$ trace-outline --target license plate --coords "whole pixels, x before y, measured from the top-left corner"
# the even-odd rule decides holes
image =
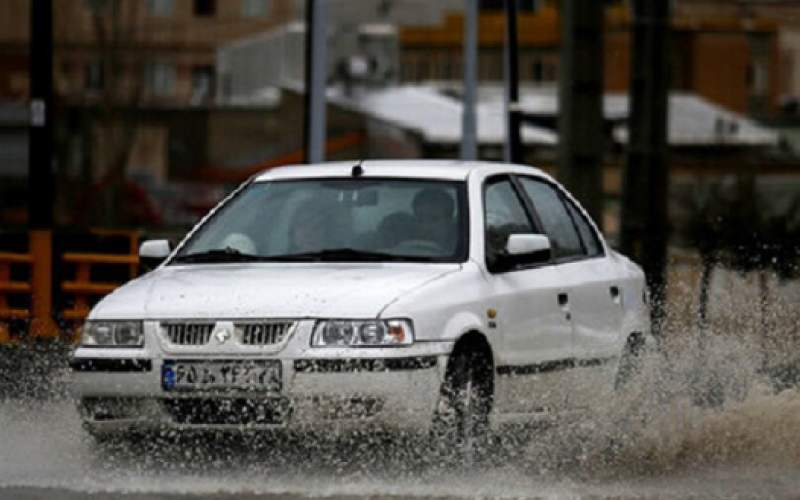
[[[166,391],[179,390],[240,390],[279,393],[282,388],[281,363],[277,360],[247,360],[225,361],[166,360],[162,368],[162,386]]]

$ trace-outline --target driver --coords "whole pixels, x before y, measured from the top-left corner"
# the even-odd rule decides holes
[[[412,206],[416,223],[416,232],[419,239],[433,242],[448,251],[453,249],[455,238],[455,228],[453,223],[454,211],[454,200],[444,190],[437,188],[427,188],[420,191],[414,198]]]

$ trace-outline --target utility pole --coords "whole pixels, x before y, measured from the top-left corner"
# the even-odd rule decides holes
[[[306,0],[305,70],[304,121],[304,150],[306,163],[314,163],[324,161],[325,157],[326,125],[327,36],[327,0]]]
[[[478,0],[464,0],[464,49],[463,58],[464,59],[462,126],[461,160],[475,160],[477,156],[477,129],[476,106],[478,31],[477,25],[478,11]]]
[[[28,175],[28,216],[30,252],[33,258],[32,273],[32,319],[30,328],[32,337],[51,337],[57,335],[58,331],[52,319],[52,240],[54,184],[53,159],[53,15],[52,0],[30,0],[30,50],[29,54],[30,90],[29,166]]]
[[[52,0],[31,0],[30,5],[30,52],[29,56],[30,86],[30,120],[29,143],[28,208],[29,227],[33,229],[51,229],[53,221],[53,141],[52,113],[53,93],[52,71],[53,53]]]
[[[629,142],[624,177],[622,208],[621,241],[622,250],[643,265],[652,299],[652,314],[654,333],[658,334],[663,321],[665,309],[666,264],[668,236],[667,217],[667,200],[669,179],[668,164],[668,95],[669,75],[668,48],[670,0],[633,0],[633,27],[630,94],[630,113],[628,123]]]
[[[505,67],[506,93],[506,109],[507,139],[505,150],[505,161],[512,163],[521,163],[522,159],[521,129],[521,111],[519,106],[518,57],[517,12],[517,0],[505,0],[506,14]]]
[[[559,113],[558,117],[559,139],[559,156],[558,177],[581,202],[596,223],[601,224],[603,217],[603,189],[602,185],[604,142],[603,96],[603,38],[604,2],[593,0],[561,0],[562,39],[559,84]]]

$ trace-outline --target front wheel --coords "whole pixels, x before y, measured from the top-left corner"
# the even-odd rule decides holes
[[[491,410],[493,389],[491,363],[482,352],[468,351],[454,354],[449,361],[445,381],[442,388],[440,403],[433,424],[434,442],[438,449],[448,454],[454,454],[468,460],[474,460],[486,446],[489,427],[489,414]]]

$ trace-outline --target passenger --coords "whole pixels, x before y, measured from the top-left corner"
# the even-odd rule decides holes
[[[453,250],[457,228],[453,221],[455,204],[453,198],[443,190],[435,188],[427,188],[422,190],[415,196],[412,205],[416,222],[416,237],[422,240],[434,242],[444,250],[449,251]]]

